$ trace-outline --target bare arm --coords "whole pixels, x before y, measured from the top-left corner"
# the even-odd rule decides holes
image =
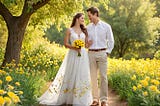
[[[64,39],[64,46],[67,48],[78,51],[80,50],[74,47],[70,44],[69,45],[70,34],[71,34],[69,29],[67,29],[66,32]]]
[[[88,42],[88,36],[86,36],[85,41],[85,48],[88,48],[89,47]]]

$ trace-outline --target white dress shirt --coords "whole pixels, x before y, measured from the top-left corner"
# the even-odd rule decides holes
[[[112,53],[111,52],[114,46],[114,39],[112,30],[110,25],[109,24],[104,22],[100,20],[96,25],[94,23],[90,23],[87,27],[88,35],[88,39],[91,40],[92,40],[93,44],[88,48],[91,49],[99,49],[106,48],[106,52],[108,53]]]

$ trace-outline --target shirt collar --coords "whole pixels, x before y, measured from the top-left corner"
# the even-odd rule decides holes
[[[96,25],[92,22],[93,27],[94,26],[101,25],[102,21],[100,19]]]

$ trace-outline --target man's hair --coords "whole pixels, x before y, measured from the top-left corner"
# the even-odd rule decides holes
[[[91,7],[87,9],[87,12],[90,12],[93,16],[96,12],[98,17],[99,17],[99,9],[96,7]]]

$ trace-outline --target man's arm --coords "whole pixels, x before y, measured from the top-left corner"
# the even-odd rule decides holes
[[[110,54],[112,50],[114,47],[114,39],[112,29],[110,25],[109,24],[106,26],[107,28],[106,27],[107,31],[107,48],[106,53],[109,54]]]

